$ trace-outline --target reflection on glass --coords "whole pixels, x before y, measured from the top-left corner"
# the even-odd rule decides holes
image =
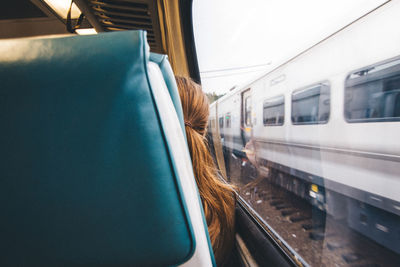
[[[229,128],[213,127],[210,143],[214,145],[216,161],[227,175],[228,181],[236,185],[240,196],[244,199],[250,214],[263,223],[285,249],[311,266],[400,266],[400,57],[398,29],[400,5],[399,1],[388,1],[342,29],[296,56],[281,64],[246,84],[235,87],[225,95],[223,100],[211,104],[215,118],[225,117],[225,126],[228,122],[226,118],[229,114]],[[215,35],[255,45],[246,35],[231,35],[227,26]],[[217,47],[222,44],[224,48],[233,45],[228,42],[214,43]],[[280,47],[270,50],[271,55],[280,51]],[[251,25],[250,20],[239,20],[247,25]],[[297,46],[297,40],[286,44]],[[256,24],[252,24],[253,29],[259,29]],[[229,58],[239,53],[229,53]],[[296,25],[295,19],[290,25]]]
[[[372,71],[355,72],[349,76],[343,75],[341,86],[331,87],[329,81],[318,83],[302,89],[289,91],[287,102],[291,104],[291,109],[285,109],[285,96],[264,97],[263,92],[254,89],[260,84],[266,84],[262,79],[253,83],[251,89],[246,87],[225,97],[225,102],[213,103],[212,107],[218,110],[224,110],[224,114],[217,114],[221,119],[225,118],[225,128],[219,127],[220,135],[213,133],[219,129],[211,128],[210,143],[214,146],[220,146],[221,156],[215,162],[222,162],[229,181],[237,186],[239,194],[256,214],[293,253],[312,266],[399,266],[400,260],[400,203],[397,199],[400,171],[398,140],[399,126],[379,122],[398,118],[399,80],[398,71],[388,71],[398,68],[399,64],[392,64],[387,68],[376,68]],[[339,99],[338,95],[343,96],[341,105],[336,105],[336,114],[347,114],[347,121],[341,116],[331,117],[331,98]],[[371,138],[382,140],[378,148],[370,145]],[[267,127],[271,125],[283,125],[285,115],[293,118],[281,127]],[[229,104],[229,98],[240,100],[240,105]],[[372,131],[364,131],[360,126],[371,126]],[[392,126],[391,131],[381,130],[384,125]],[[263,123],[251,123],[257,120],[258,113]],[[377,124],[369,123],[372,118]],[[360,124],[351,124],[355,120]],[[341,131],[334,131],[339,126]],[[365,142],[358,142],[362,137]]]

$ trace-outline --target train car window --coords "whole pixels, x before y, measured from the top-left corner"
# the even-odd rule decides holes
[[[247,96],[245,99],[244,115],[244,121],[246,126],[251,126],[251,110],[252,112],[251,103],[251,96]]]
[[[219,119],[219,128],[223,128],[224,126],[224,119],[225,118],[221,117]]]
[[[322,124],[327,123],[329,118],[330,112],[330,86],[326,81],[325,83],[321,83],[305,89],[301,89],[296,91],[292,94],[292,123],[296,125],[307,124]]]
[[[211,128],[211,129],[215,129],[215,119],[211,119],[211,124],[210,122]]]
[[[284,121],[284,95],[272,98],[271,98],[264,101],[263,106],[263,124],[266,126],[272,126],[283,125]]]
[[[226,112],[225,118],[225,122],[226,128],[231,128],[231,114],[229,111],[227,114]]]
[[[400,121],[400,58],[380,64],[370,66],[354,72],[349,75],[346,80],[345,95],[345,108],[344,112],[346,120],[351,123],[356,122],[377,122]]]

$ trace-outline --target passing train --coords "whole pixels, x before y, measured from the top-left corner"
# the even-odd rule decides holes
[[[308,201],[334,218],[344,220],[348,226],[393,251],[400,253],[400,58],[400,35],[398,29],[400,22],[400,2],[394,1],[355,21],[297,56],[257,79],[235,89],[211,104],[210,129],[223,145],[225,162],[238,158],[249,160],[257,170],[259,176],[267,176],[277,184]]]

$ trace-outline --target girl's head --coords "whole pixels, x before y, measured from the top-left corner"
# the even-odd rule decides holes
[[[206,130],[208,121],[209,111],[209,102],[206,96],[202,91],[201,87],[190,79],[181,77],[176,77],[178,87],[183,110],[185,121],[186,127],[190,127],[204,137]]]
[[[235,199],[232,187],[224,182],[220,179],[207,145],[206,137],[205,137],[209,113],[209,102],[206,96],[202,91],[200,86],[188,78],[176,77],[179,92],[183,110],[188,145],[192,161],[193,169],[203,206],[209,233],[217,264],[220,265],[224,262],[233,245],[234,235],[234,215]]]

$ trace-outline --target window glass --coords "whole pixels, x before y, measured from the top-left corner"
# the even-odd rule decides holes
[[[211,129],[215,129],[215,119],[211,119],[211,124],[210,122],[211,128]]]
[[[224,126],[224,119],[225,118],[221,117],[219,119],[219,128],[223,128]]]
[[[368,122],[391,121],[400,121],[400,58],[386,63],[365,68],[355,72],[348,76],[346,80],[345,97],[345,117],[348,122]]]
[[[322,124],[327,122],[329,118],[330,110],[330,89],[328,83],[323,83],[304,89],[296,91],[292,94],[292,120],[293,124]]]
[[[263,121],[264,125],[270,125],[268,126],[279,125],[283,125],[284,121],[284,95],[265,100],[263,104]]]
[[[251,109],[252,111],[251,104],[251,96],[247,96],[245,99],[245,108],[244,106],[245,112],[245,125],[247,126],[251,126]]]
[[[274,241],[298,266],[400,266],[400,174],[399,65],[400,61],[398,25],[400,25],[400,1],[371,0],[305,1],[248,1],[244,6],[243,1],[219,0],[194,0],[194,30],[202,87],[205,92],[225,97],[215,102],[217,118],[224,117],[226,127],[230,127],[230,131],[213,132],[210,139],[211,149],[221,173],[226,173],[226,180],[233,185],[250,218],[255,220],[266,230],[254,237],[252,230],[239,226],[238,233],[254,257],[260,254],[260,247],[251,247],[253,240]],[[310,37],[312,31],[325,31],[314,38]],[[271,263],[259,261],[259,266],[265,266]],[[232,115],[231,121],[227,120],[227,112]],[[330,19],[335,19],[336,25],[330,24]]]
[[[230,128],[231,126],[231,113],[227,113],[225,116],[225,121],[226,121],[225,125],[226,123],[226,128]]]

